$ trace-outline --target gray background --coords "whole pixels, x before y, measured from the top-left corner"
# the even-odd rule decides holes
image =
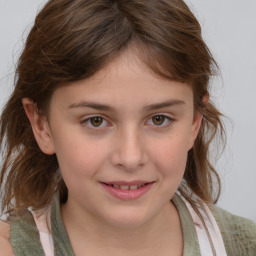
[[[255,79],[256,67],[255,63],[256,57],[256,0],[186,0],[189,4],[201,23],[205,40],[212,51],[222,71],[222,77],[216,78],[212,83],[214,100],[219,108],[228,118],[226,123],[228,138],[226,150],[218,162],[217,167],[223,183],[223,188],[219,206],[236,214],[250,218],[256,221],[256,168],[255,164],[256,154],[256,84]],[[14,68],[16,60],[19,55],[28,31],[38,10],[45,1],[39,0],[0,0],[0,111],[12,89]]]

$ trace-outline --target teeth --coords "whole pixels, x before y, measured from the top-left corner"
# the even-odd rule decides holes
[[[129,186],[127,185],[120,185],[120,189],[123,190],[128,190],[129,188]]]
[[[135,190],[145,185],[146,184],[134,185],[130,185],[132,186],[126,185],[117,185],[113,184],[112,186],[115,188],[117,188],[123,190]]]

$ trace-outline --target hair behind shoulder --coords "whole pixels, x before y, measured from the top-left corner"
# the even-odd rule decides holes
[[[185,3],[181,0],[149,0],[145,1],[137,0],[126,1],[122,0],[50,0],[39,13],[29,34],[23,51],[18,62],[15,88],[2,113],[0,124],[0,141],[3,152],[3,164],[0,177],[2,201],[2,210],[6,210],[10,214],[19,212],[31,206],[37,210],[49,205],[55,190],[60,189],[61,201],[65,201],[67,197],[67,189],[58,169],[58,163],[55,155],[45,155],[39,148],[34,138],[31,126],[23,108],[21,99],[26,97],[31,99],[36,105],[40,114],[47,116],[48,108],[52,93],[59,87],[91,76],[131,46],[136,50],[144,62],[154,73],[167,79],[190,83],[193,89],[195,110],[203,114],[202,125],[194,146],[189,152],[184,178],[185,183],[181,184],[180,191],[190,199],[189,193],[194,193],[207,203],[217,202],[220,190],[220,179],[209,159],[209,147],[213,139],[218,135],[223,136],[224,132],[220,113],[211,102],[203,103],[203,97],[209,93],[209,79],[215,72],[217,66],[210,52],[202,38],[200,25]]]

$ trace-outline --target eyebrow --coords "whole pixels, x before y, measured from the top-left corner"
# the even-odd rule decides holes
[[[185,105],[185,102],[181,100],[177,100],[175,98],[174,100],[170,100],[159,103],[153,104],[148,105],[143,108],[144,111],[149,111],[158,109],[162,108],[169,107],[177,105]]]
[[[86,101],[82,101],[78,103],[74,103],[68,106],[68,109],[81,108],[92,108],[97,110],[106,111],[114,111],[114,108],[110,106],[103,104],[98,103],[96,102]],[[168,100],[163,102],[151,104],[143,107],[143,111],[145,111],[145,112],[154,110],[162,108],[169,107],[177,105],[185,105],[185,102],[181,100],[178,100],[174,99],[172,100]]]
[[[98,110],[106,111],[110,111],[114,109],[113,108],[107,105],[102,104],[94,102],[86,101],[82,101],[78,103],[74,103],[68,106],[68,109],[79,108],[92,108]]]

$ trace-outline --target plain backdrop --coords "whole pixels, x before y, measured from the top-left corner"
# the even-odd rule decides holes
[[[256,57],[256,0],[186,0],[189,5],[198,18],[202,26],[203,36],[214,55],[221,69],[222,75],[212,81],[212,87],[213,99],[222,112],[228,117],[225,122],[227,131],[227,148],[217,164],[217,168],[222,180],[223,187],[219,205],[223,208],[236,214],[256,220],[256,168],[255,164],[256,154],[256,83],[255,79],[256,67],[255,61]],[[36,14],[45,1],[41,0],[0,0],[0,111],[6,101],[13,87],[15,64],[23,46],[24,41]]]

